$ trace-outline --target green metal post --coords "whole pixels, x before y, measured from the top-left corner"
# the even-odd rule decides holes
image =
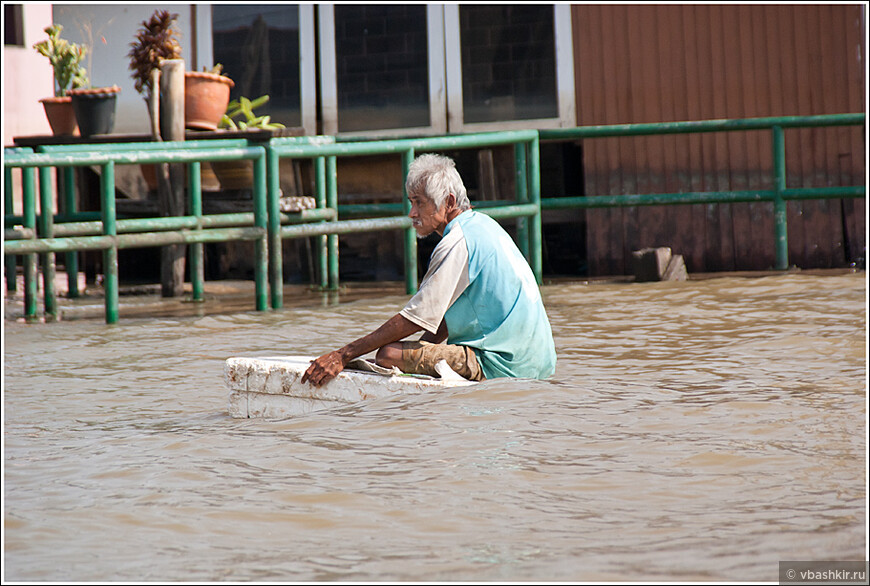
[[[38,221],[38,237],[43,238],[53,238],[53,220],[54,214],[53,203],[52,176],[52,167],[40,167],[38,171],[39,181],[40,214]],[[57,294],[55,285],[56,271],[55,252],[48,252],[42,255],[44,314],[46,321],[55,321],[58,315]]]
[[[339,286],[339,248],[338,235],[335,234],[327,236],[328,274],[328,286],[329,290],[338,290]],[[337,189],[337,165],[335,156],[326,157],[326,207],[337,211],[338,204]]]
[[[29,322],[37,320],[38,294],[38,279],[37,254],[31,253],[24,256],[24,308],[25,320]],[[25,166],[22,170],[22,188],[24,227],[31,229],[35,239],[36,233],[35,179],[35,168]]]
[[[405,230],[404,239],[406,294],[413,294],[417,292],[418,285],[417,240],[415,228],[411,227]],[[405,183],[409,170],[410,166],[414,159],[415,153],[414,148],[409,148],[403,152],[402,157],[403,197],[403,202],[404,212],[406,216],[410,214],[411,206]]]
[[[526,159],[526,150],[527,148],[525,143],[519,143],[514,145],[515,162],[515,185],[516,199],[517,203],[528,203],[528,179]],[[528,218],[524,217],[519,217],[516,222],[517,230],[517,241],[520,249],[527,261],[530,261],[529,247],[530,243],[529,236],[529,225]]]
[[[195,243],[190,246],[190,275],[192,290],[192,301],[197,302],[203,301],[204,295],[204,243]],[[196,230],[202,230],[202,202],[201,179],[201,162],[193,162],[189,164],[188,179],[188,189],[190,196],[190,214],[197,219]]]
[[[268,285],[268,224],[266,162],[265,149],[261,149],[261,155],[253,160],[254,176],[254,206],[255,226],[262,229],[262,238],[255,241],[255,282],[256,310],[261,311],[267,311],[269,302]]]
[[[76,214],[75,169],[71,166],[58,168],[59,179],[59,183],[62,194],[62,210],[65,215]],[[80,297],[80,292],[78,286],[78,274],[79,270],[78,255],[77,251],[66,252],[64,259],[68,283],[68,298],[76,298]]]
[[[785,151],[784,134],[781,125],[772,127],[773,135],[774,191],[775,191],[774,208],[776,270],[788,270],[787,209],[787,204],[783,196],[783,192],[786,188]]]
[[[270,146],[266,146],[268,190],[268,233],[271,303],[272,309],[280,309],[283,305],[283,258],[282,249],[283,243],[280,235],[281,217],[279,201],[280,177],[279,158],[276,151]]]
[[[315,248],[316,252],[315,256],[319,273],[320,287],[324,289],[328,288],[328,269],[327,265],[328,253],[327,236],[320,236],[315,239],[316,244]],[[317,208],[326,208],[325,169],[325,161],[324,157],[317,157],[314,161],[315,183],[315,195]]]
[[[119,316],[119,288],[118,265],[118,251],[117,244],[103,251],[105,304],[105,315],[106,323],[111,324],[117,323]],[[100,182],[101,208],[102,212],[103,230],[104,235],[117,236],[115,195],[114,162],[109,162],[102,165],[102,172]]]
[[[538,206],[538,211],[530,220],[530,248],[531,260],[530,264],[538,284],[542,284],[542,256],[541,233],[542,235],[540,204],[540,168],[539,141],[537,137],[529,141],[528,169],[529,173],[529,190],[530,202]]]
[[[5,255],[5,268],[7,292],[14,293],[17,289],[17,255]],[[14,209],[12,187],[12,169],[7,167],[4,171],[4,216],[10,216],[14,215]],[[4,229],[7,227],[4,221]]]

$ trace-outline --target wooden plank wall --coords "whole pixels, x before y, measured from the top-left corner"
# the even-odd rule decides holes
[[[572,6],[578,125],[590,125],[865,112],[862,15],[861,5],[582,5]],[[676,254],[683,254],[690,272],[767,269],[775,265],[772,203],[745,203],[588,210],[587,215],[587,242],[591,275],[630,274],[630,252],[648,246],[671,246]],[[772,187],[772,145],[769,131],[588,139],[582,143],[586,196],[634,193],[763,189]],[[866,249],[864,200],[831,200],[788,204],[789,261],[800,268],[837,267],[863,261]],[[863,185],[865,174],[864,131],[862,127],[786,130],[787,186]]]

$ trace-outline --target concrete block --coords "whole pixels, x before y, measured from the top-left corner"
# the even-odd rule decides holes
[[[673,255],[670,247],[658,247],[641,249],[632,252],[633,270],[636,282],[663,281],[680,281],[688,279],[688,275],[682,255]]]

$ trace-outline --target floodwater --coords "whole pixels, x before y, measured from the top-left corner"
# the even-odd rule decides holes
[[[108,327],[98,318],[34,325],[6,319],[4,346],[4,579],[14,581],[777,581],[779,560],[867,560],[867,294],[865,272],[832,276],[798,274],[667,283],[561,283],[542,287],[559,357],[556,375],[548,381],[492,380],[473,387],[383,399],[287,420],[239,420],[228,417],[222,370],[226,357],[286,354],[319,354],[378,326],[408,299],[394,290],[383,296],[257,312],[174,317],[132,317]]]

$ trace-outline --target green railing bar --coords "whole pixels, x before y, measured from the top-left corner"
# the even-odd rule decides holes
[[[786,270],[788,266],[787,212],[787,205],[782,195],[783,191],[786,187],[786,181],[785,146],[783,128],[777,125],[772,128],[772,148],[774,183],[774,219],[775,241],[775,269],[780,270]]]
[[[202,243],[194,243],[190,249],[190,276],[192,292],[192,301],[201,302],[204,298],[204,248]],[[201,178],[201,163],[195,162],[189,164],[188,175],[188,190],[190,201],[190,212],[196,221],[196,228],[201,229],[203,224]]]
[[[418,289],[418,267],[417,258],[418,254],[416,230],[412,226],[404,231],[404,249],[406,293],[410,295],[416,293]],[[403,214],[407,219],[411,211],[411,205],[406,187],[405,177],[407,178],[411,164],[415,156],[415,149],[411,146],[402,155],[402,171],[403,183],[402,188],[403,198],[402,202],[403,208]]]
[[[36,254],[30,253],[23,259],[24,267],[24,305],[25,321],[33,321],[37,320],[38,296],[37,276],[38,271]],[[22,169],[22,197],[23,203],[24,227],[33,230],[36,234],[35,183],[35,169]]]
[[[318,268],[318,275],[321,289],[326,289],[328,286],[328,243],[324,232],[317,238],[315,247],[316,251],[315,256]],[[316,208],[326,208],[326,180],[325,159],[322,157],[317,157],[314,161],[315,191]]]
[[[117,323],[119,316],[119,286],[118,263],[118,251],[117,246],[103,250],[103,262],[105,302],[105,319],[107,324]],[[103,216],[102,220],[104,236],[117,236],[116,223],[114,162],[110,160],[102,164],[102,172],[100,180],[101,209]]]
[[[51,238],[53,234],[53,195],[51,183],[51,168],[39,168],[38,172],[39,182],[40,215],[37,225],[39,238]],[[55,285],[56,271],[55,254],[51,252],[43,254],[42,261],[44,312],[44,318],[48,321],[55,321],[58,315],[57,294]]]
[[[272,147],[270,141],[266,147],[266,157],[268,188],[269,193],[268,202],[268,247],[269,253],[271,308],[276,309],[283,307],[283,255],[280,234],[281,215],[279,201],[280,180],[279,157]]]
[[[61,192],[59,200],[62,204],[61,211],[65,214],[76,214],[75,170],[71,167],[66,167],[57,170],[59,187]],[[80,292],[78,286],[78,274],[79,270],[78,255],[77,251],[72,251],[65,254],[65,268],[67,272],[68,292],[68,298],[76,298],[80,297]]]
[[[776,197],[776,190],[689,192],[678,193],[580,196],[541,198],[541,208],[546,210],[574,208],[595,208],[658,205],[702,204],[774,201]],[[807,188],[788,188],[782,191],[782,199],[787,200],[799,200],[856,198],[865,197],[865,188],[861,186],[844,186],[842,187]]]
[[[299,212],[287,213],[280,213],[279,216],[280,223],[300,223],[324,220],[336,220],[338,215],[334,209],[328,208],[316,208],[314,209],[304,209]]]
[[[5,255],[5,269],[7,292],[12,293],[17,292],[17,257],[14,255]],[[4,169],[4,210],[8,212],[14,211],[12,188],[13,183],[11,169]],[[5,234],[5,229],[11,228],[15,224],[8,223],[4,217],[4,239],[8,238]]]
[[[328,277],[327,282],[329,290],[338,290],[339,286],[339,243],[337,235],[333,234],[327,237]],[[326,209],[337,209],[337,165],[335,156],[326,157],[326,167],[325,171],[326,187]]]
[[[235,147],[224,149],[187,149],[170,152],[158,151],[107,151],[91,152],[78,151],[26,154],[15,154],[4,157],[4,167],[48,167],[79,166],[90,165],[99,166],[110,162],[115,164],[172,163],[186,163],[202,161],[216,161],[246,159],[256,159],[263,156],[264,147]]]
[[[294,226],[281,226],[281,238],[286,239],[335,234],[346,234],[390,230],[408,229],[412,227],[411,219],[406,216],[399,216],[390,218],[377,218],[350,220],[343,220],[332,222],[292,225]]]
[[[515,186],[516,202],[521,203],[528,202],[529,198],[528,187],[527,154],[527,145],[524,143],[514,144],[515,174]],[[516,226],[517,230],[517,242],[521,252],[528,262],[530,259],[530,240],[529,223],[527,218],[523,217],[518,219]]]
[[[234,240],[253,241],[265,241],[267,234],[263,228],[255,227],[239,227],[237,228],[221,228],[192,231],[145,233],[72,237],[59,237],[43,239],[17,240],[4,243],[9,251],[21,254],[56,252],[65,252],[73,250],[99,250],[155,247],[173,244],[187,244],[221,242]]]
[[[197,228],[200,221],[194,216],[174,216],[172,217],[124,219],[116,221],[116,229],[118,233],[162,231]],[[203,228],[227,227],[253,225],[255,215],[251,212],[243,212],[202,216],[201,223]],[[58,236],[82,236],[102,233],[102,221],[89,221],[87,222],[72,222],[61,224],[55,224],[54,233]]]
[[[99,220],[102,216],[101,212],[94,211],[92,212],[60,213],[53,215],[53,224],[57,224],[87,221]],[[23,222],[23,216],[17,215],[5,215],[4,222],[6,227],[10,227]],[[69,167],[64,169],[73,170]],[[39,217],[37,214],[37,222]]]
[[[527,162],[529,182],[529,201],[538,209],[538,213],[532,216],[529,229],[531,258],[529,262],[538,284],[542,284],[542,226],[540,210],[541,198],[540,173],[540,162],[539,141],[537,133],[528,143],[529,149]]]
[[[580,127],[540,130],[540,140],[558,140],[584,138],[651,135],[730,131],[768,130],[776,126],[788,128],[835,126],[843,126],[863,124],[865,120],[865,113],[850,113],[810,116],[767,117],[743,119],[726,119],[693,121],[584,126]]]
[[[4,241],[36,238],[36,232],[29,228],[17,227],[19,228],[4,228]],[[13,255],[5,255],[9,257]]]
[[[256,305],[257,311],[267,311],[269,302],[268,279],[269,270],[268,263],[269,259],[268,246],[268,217],[269,207],[267,201],[269,195],[267,191],[267,176],[266,153],[265,148],[259,147],[260,155],[253,162],[254,175],[253,180],[254,218],[256,227],[262,228],[265,235],[263,239],[255,242],[255,285]],[[277,192],[270,195],[277,198]]]
[[[847,198],[856,198],[865,197],[866,191],[865,186],[834,186],[830,187],[802,188],[786,188],[781,191],[783,199],[788,200],[836,199]]]
[[[410,149],[421,150],[441,150],[455,148],[470,148],[530,141],[537,138],[538,131],[518,130],[476,134],[435,137],[420,139],[401,139],[374,141],[363,143],[301,144],[273,145],[280,156],[311,158],[321,156],[351,156],[395,153],[400,154]]]

